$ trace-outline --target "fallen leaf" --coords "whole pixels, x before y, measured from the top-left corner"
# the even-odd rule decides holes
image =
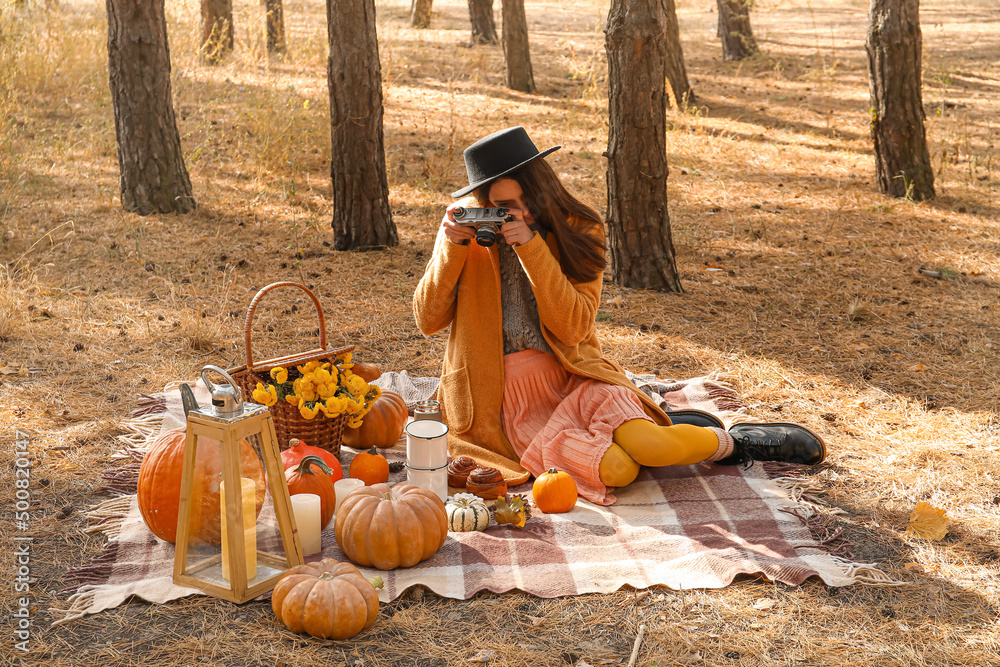
[[[926,367],[918,362],[907,369],[907,370],[913,372],[922,372],[926,371]]]
[[[947,534],[950,521],[945,514],[945,510],[936,508],[924,502],[920,502],[911,513],[908,525],[905,532],[906,537],[917,537],[930,540],[940,540]]]
[[[512,525],[517,528],[522,528],[528,517],[528,511],[524,504],[522,499],[518,496],[514,496],[509,502],[503,497],[497,498],[494,513],[494,520],[501,525]]]
[[[867,405],[865,401],[861,399],[855,399],[847,402],[845,405],[847,407],[863,409],[867,407]]]
[[[528,615],[527,617],[531,622],[534,627],[541,625],[545,621],[545,617],[539,617]]]
[[[760,598],[754,603],[753,608],[757,610],[767,610],[772,608],[775,604],[774,600],[767,598]]]
[[[909,571],[920,573],[925,572],[922,564],[915,562],[909,562],[904,564],[904,570]]]

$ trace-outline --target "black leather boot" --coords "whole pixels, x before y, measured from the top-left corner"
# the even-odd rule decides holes
[[[671,419],[671,425],[685,424],[703,427],[708,427],[721,429],[725,429],[725,425],[721,420],[711,413],[695,409],[683,409],[685,410],[666,411],[666,415]]]
[[[756,460],[765,461],[777,461],[809,465],[816,465],[824,460],[826,452],[822,438],[807,428],[792,423],[778,422],[776,423],[744,423],[736,424],[728,431],[734,441],[734,449],[731,455],[716,462],[721,465],[742,465],[748,469]]]

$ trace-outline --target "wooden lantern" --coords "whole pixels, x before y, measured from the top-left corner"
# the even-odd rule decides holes
[[[282,467],[272,418],[266,406],[241,401],[233,380],[222,369],[207,367],[225,376],[232,389],[215,387],[202,375],[213,394],[213,406],[191,409],[188,413],[182,478],[180,492],[173,580],[175,584],[199,589],[211,595],[241,604],[271,590],[287,568],[304,563],[301,542],[294,522],[289,493]]]

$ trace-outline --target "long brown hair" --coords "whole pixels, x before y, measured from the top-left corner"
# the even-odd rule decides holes
[[[602,274],[606,265],[604,239],[604,226],[600,216],[595,210],[577,199],[565,189],[552,167],[543,159],[536,159],[504,177],[514,179],[522,189],[525,202],[533,219],[547,231],[555,234],[561,268],[567,277],[577,282],[590,282]],[[475,190],[475,196],[480,206],[488,206],[492,181]]]

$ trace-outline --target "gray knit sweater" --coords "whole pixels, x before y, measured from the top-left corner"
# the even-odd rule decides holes
[[[498,245],[499,251],[499,264],[501,283],[501,298],[503,329],[503,353],[508,354],[528,349],[532,349],[551,354],[552,350],[543,337],[540,327],[537,305],[529,280],[513,247],[501,241]]]

